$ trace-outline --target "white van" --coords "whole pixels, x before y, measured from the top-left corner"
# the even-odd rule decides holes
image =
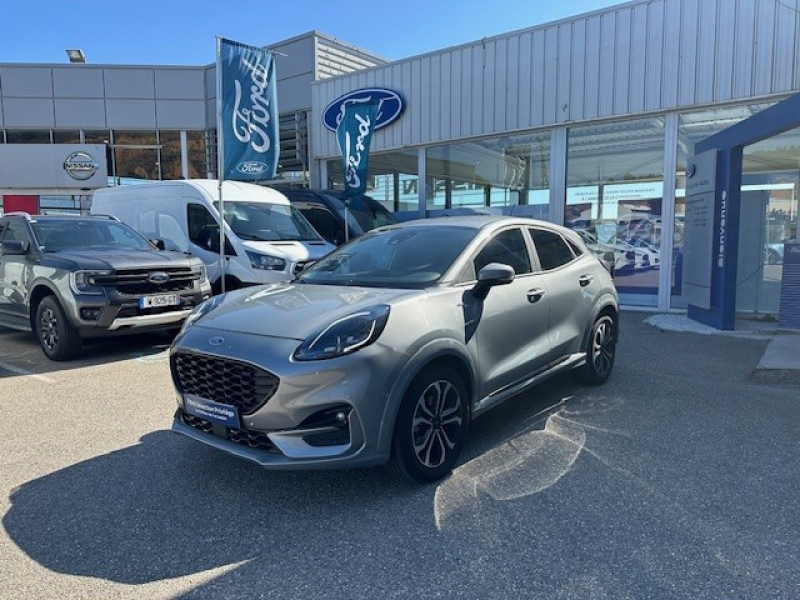
[[[228,290],[243,285],[278,282],[292,279],[301,269],[332,251],[334,246],[322,239],[297,209],[278,191],[253,184],[229,181],[224,181],[222,190],[225,214],[226,256],[225,285]],[[162,240],[168,249],[178,250],[200,257],[206,265],[209,277],[216,292],[220,287],[219,222],[219,183],[215,180],[181,180],[137,184],[95,190],[90,211],[94,214],[113,215],[151,240]]]

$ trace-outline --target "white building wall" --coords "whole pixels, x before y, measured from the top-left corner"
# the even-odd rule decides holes
[[[800,0],[655,0],[637,0],[600,11],[404,60],[358,73],[315,82],[312,86],[312,155],[316,158],[338,155],[335,135],[323,127],[321,115],[325,107],[340,95],[364,87],[388,87],[397,91],[408,101],[405,114],[397,124],[375,132],[371,150],[376,151],[560,124],[672,110],[687,107],[800,92]]]

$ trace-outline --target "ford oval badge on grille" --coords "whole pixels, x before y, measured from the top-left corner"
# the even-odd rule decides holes
[[[171,279],[168,273],[162,272],[153,272],[148,275],[147,281],[151,283],[156,284],[162,284],[167,282]]]
[[[209,344],[213,346],[218,346],[224,343],[224,338],[220,337],[216,336],[218,337],[213,337],[209,339]]]

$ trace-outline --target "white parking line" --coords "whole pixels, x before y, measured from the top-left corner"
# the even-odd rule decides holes
[[[28,376],[43,382],[49,383],[53,383],[55,380],[47,376],[34,373],[25,369],[20,368],[9,364],[8,363],[0,362],[0,370],[5,370],[20,376]]]

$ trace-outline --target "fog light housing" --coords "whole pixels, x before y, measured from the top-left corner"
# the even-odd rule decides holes
[[[102,310],[100,307],[87,307],[85,308],[81,308],[80,311],[81,319],[89,321],[96,321],[99,317]]]

